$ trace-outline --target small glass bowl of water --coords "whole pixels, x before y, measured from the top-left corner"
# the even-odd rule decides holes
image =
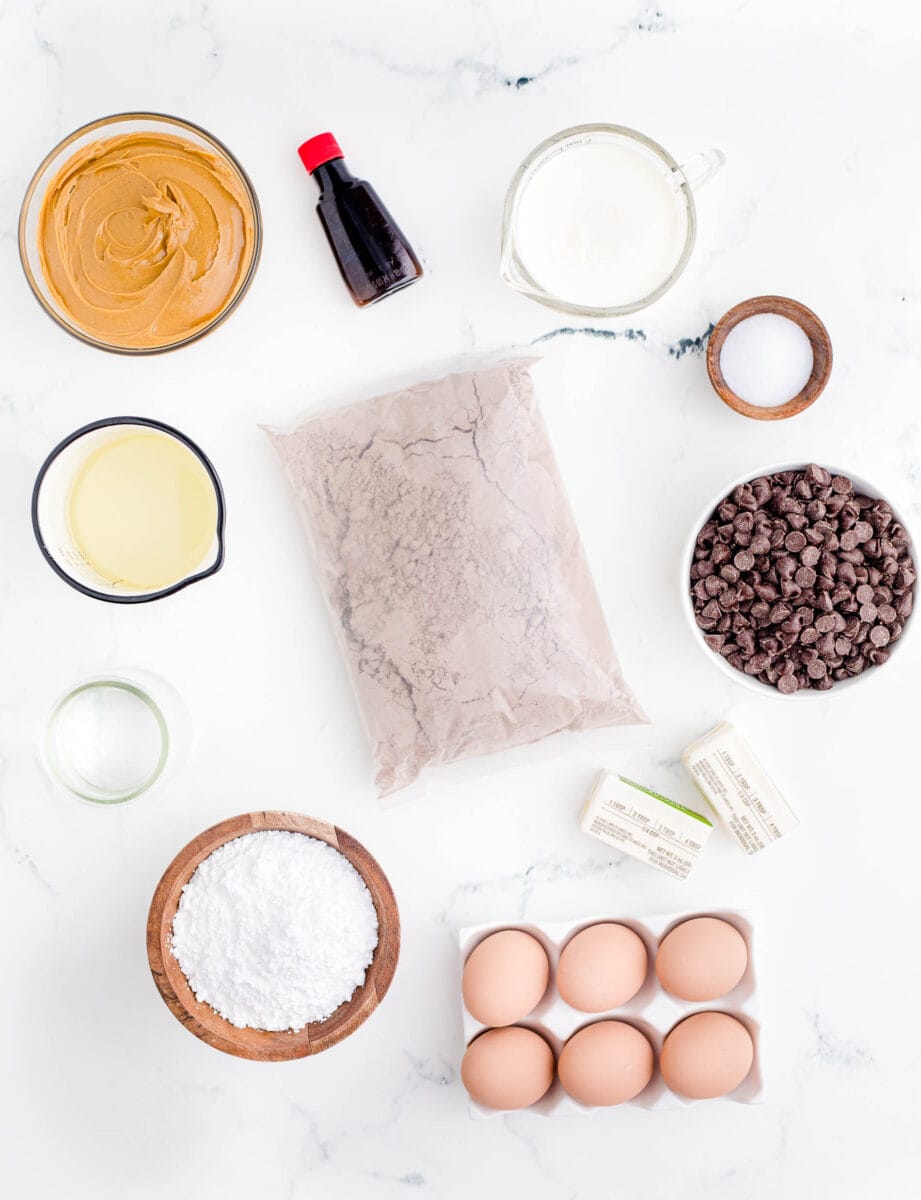
[[[71,795],[94,804],[116,805],[139,797],[161,780],[176,760],[177,739],[172,737],[162,696],[153,696],[162,689],[119,674],[100,675],[79,683],[59,699],[48,716],[42,750],[45,766],[53,781]]]

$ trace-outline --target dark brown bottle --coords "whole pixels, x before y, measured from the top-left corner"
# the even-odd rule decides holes
[[[422,277],[423,269],[412,248],[370,184],[353,176],[344,163],[341,149],[331,133],[323,133],[303,143],[298,152],[305,167],[314,177],[320,189],[317,211],[345,282],[356,304],[362,307],[373,303],[413,283]]]

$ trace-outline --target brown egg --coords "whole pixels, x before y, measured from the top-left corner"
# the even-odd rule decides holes
[[[561,954],[556,973],[557,990],[564,1001],[577,1010],[590,1013],[601,1012],[616,1008],[630,1000],[642,987],[648,971],[648,954],[643,940],[629,927],[615,923],[600,923],[582,930],[567,943]]]
[[[698,917],[683,922],[672,929],[660,943],[656,960],[656,972],[663,989],[680,998],[694,1002],[707,1002],[725,995],[741,981],[748,964],[748,952],[745,939],[736,927],[720,918]]]
[[[665,1082],[672,1091],[691,1099],[705,1099],[723,1096],[735,1090],[750,1073],[754,1056],[754,1045],[750,1034],[744,1025],[734,1017],[720,1012],[701,1012],[686,1018],[673,1028],[664,1041],[660,1059],[660,1069]]]
[[[499,931],[489,936],[477,945],[467,959],[463,971],[462,988],[464,1003],[471,1015],[483,1025],[498,1027],[514,1024],[532,1011],[543,997],[548,985],[550,968],[547,954],[540,942],[525,931],[511,929]]]
[[[645,1089],[653,1075],[654,1053],[648,1039],[635,1027],[622,1021],[606,1020],[584,1027],[568,1040],[561,1051],[558,1066],[560,1081],[567,1093],[580,1103],[591,1106],[612,1106],[632,1099]]]
[[[481,1105],[499,1110],[513,1110],[528,1107],[541,1098],[552,1085],[554,1073],[554,1057],[550,1046],[540,1035],[528,1029],[513,1026],[488,1030],[476,1038],[467,1049],[461,1065],[461,1080],[472,1098]]]

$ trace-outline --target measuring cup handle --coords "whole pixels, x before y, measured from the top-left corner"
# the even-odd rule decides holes
[[[699,189],[721,170],[725,162],[725,155],[718,149],[713,148],[696,154],[679,166],[676,173],[681,173],[692,191]]]

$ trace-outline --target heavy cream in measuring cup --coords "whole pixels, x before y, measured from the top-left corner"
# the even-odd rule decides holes
[[[623,139],[569,145],[539,164],[521,192],[516,217],[516,239],[520,262],[543,291],[563,301],[588,308],[615,308],[635,305],[667,282],[679,263],[688,240],[689,210],[682,188],[682,177],[670,171],[666,163],[639,141]]]

